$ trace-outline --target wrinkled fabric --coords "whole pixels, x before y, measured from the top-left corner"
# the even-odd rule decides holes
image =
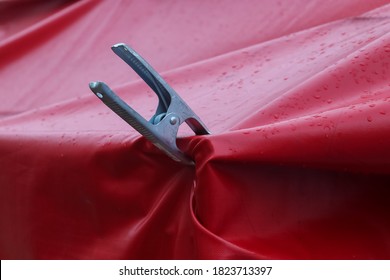
[[[278,1],[86,1],[8,1],[0,2],[0,9],[8,15],[0,19],[0,79],[1,83],[0,128],[0,258],[5,259],[390,259],[390,118],[390,4],[383,0],[357,0],[330,1],[308,0]],[[156,96],[136,74],[110,51],[110,45],[123,41],[134,48],[161,74],[208,126],[212,135],[195,136],[185,129],[181,130],[177,145],[197,162],[194,167],[174,162],[100,102],[87,88],[91,80],[104,80],[129,104],[147,118],[153,115],[157,102]],[[35,7],[27,13],[22,6]]]

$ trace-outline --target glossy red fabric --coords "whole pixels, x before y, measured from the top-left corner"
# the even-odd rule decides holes
[[[5,259],[362,259],[388,259],[390,255],[390,33],[390,5],[384,0],[204,1],[9,1],[0,1],[0,10],[8,16],[0,18],[0,77],[1,81],[0,130],[0,258]],[[178,145],[196,160],[196,167],[187,167],[174,162],[142,137],[100,102],[87,88],[91,80],[103,80],[144,116],[151,116],[158,99],[131,70],[110,51],[109,46],[119,42],[128,43],[151,63],[204,121],[212,132],[210,136],[191,136],[184,130]]]

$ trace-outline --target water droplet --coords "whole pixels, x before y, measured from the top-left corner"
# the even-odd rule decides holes
[[[332,99],[328,99],[327,102],[329,104],[330,104],[334,101]]]
[[[368,116],[367,119],[368,122],[372,122],[373,120],[374,119],[370,116]]]

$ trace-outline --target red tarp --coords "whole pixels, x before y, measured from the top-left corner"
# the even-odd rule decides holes
[[[191,259],[260,258],[285,259],[389,259],[390,255],[390,9],[389,0],[353,0],[331,1],[310,0],[276,1],[174,1],[13,1],[0,1],[0,79],[1,83],[0,128],[0,258],[5,259],[119,259],[123,258],[150,259],[182,258]],[[128,43],[153,65],[200,117],[212,132],[211,136],[183,136],[179,141],[182,148],[196,160],[196,167],[183,166],[171,160],[100,102],[88,89],[88,82],[95,80],[104,80],[128,103],[145,116],[152,116],[158,99],[130,68],[111,52],[110,46],[119,42]]]

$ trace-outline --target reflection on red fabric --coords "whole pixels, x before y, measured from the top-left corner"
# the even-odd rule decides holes
[[[50,8],[34,9],[28,16],[0,21],[0,74],[3,92],[0,107],[0,256],[4,259],[118,259],[125,258],[148,259],[235,259],[239,258],[304,259],[390,259],[390,151],[386,145],[390,136],[390,5],[385,1],[346,0],[333,2],[314,0],[274,1],[207,1],[201,3],[173,1],[59,1]],[[209,127],[213,134],[209,136],[188,136],[180,139],[180,146],[197,161],[195,168],[175,163],[116,116],[89,92],[88,81],[104,80],[132,106],[145,116],[151,116],[157,101],[145,84],[109,50],[110,45],[123,41],[134,47],[160,72]]]

